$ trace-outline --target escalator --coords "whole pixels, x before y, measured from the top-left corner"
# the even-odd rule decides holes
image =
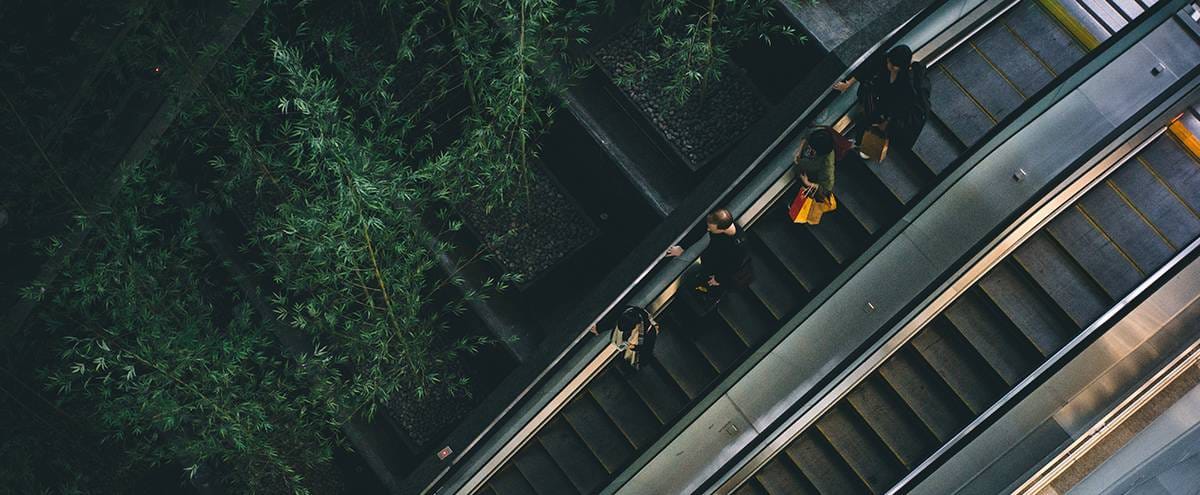
[[[1071,2],[1071,8],[1048,1],[1022,0],[930,66],[932,109],[929,122],[911,152],[892,152],[883,163],[867,165],[859,161],[839,165],[837,182],[838,212],[827,215],[820,225],[805,227],[791,224],[784,215],[795,185],[751,225],[743,227],[757,275],[749,290],[727,295],[711,316],[699,318],[683,305],[669,305],[657,315],[663,329],[655,350],[655,360],[634,373],[610,363],[514,454],[476,493],[504,495],[594,493],[605,486],[695,403],[796,313],[948,173],[950,164],[999,122],[1086,54],[1088,46],[1072,33],[1101,20]],[[1067,336],[1056,319],[1040,322],[1055,332],[1039,336],[1033,351],[1047,351]],[[966,406],[930,411],[951,424],[971,416],[972,409]],[[1017,346],[1017,363],[1036,363],[1039,355]],[[1004,387],[990,375],[980,379],[989,394]],[[920,379],[927,370],[911,363],[900,370]],[[978,406],[989,395],[972,391],[971,404]],[[915,437],[909,444],[927,448],[934,440]],[[1025,368],[1015,367],[1002,376],[1013,378]],[[810,445],[810,451],[828,450],[828,443]],[[904,455],[911,461],[920,449],[908,449]],[[871,400],[896,400],[895,396],[876,395]],[[845,474],[844,466],[829,471]],[[764,487],[747,485],[747,491]],[[1016,283],[1007,278],[996,283]]]
[[[764,465],[734,493],[743,494],[813,494],[884,493],[1047,359],[1200,235],[1200,149],[1195,138],[1200,126],[1195,108],[1023,243],[932,320],[892,356]]]

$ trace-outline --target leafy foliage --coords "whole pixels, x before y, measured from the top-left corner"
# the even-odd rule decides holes
[[[672,72],[671,82],[665,89],[681,103],[698,93],[703,94],[709,82],[719,80],[724,67],[730,62],[731,50],[756,37],[770,44],[772,37],[797,37],[797,32],[793,27],[772,22],[775,5],[774,0],[649,0],[646,8],[647,22],[659,42],[659,46],[642,55],[643,62],[635,73],[648,76],[661,69]]]
[[[69,256],[62,277],[72,282],[47,292],[48,330],[63,338],[62,364],[49,369],[48,384],[63,397],[63,406],[93,420],[110,441],[122,445],[132,466],[175,462],[220,463],[253,491],[276,491],[282,486],[295,493],[306,493],[304,473],[329,460],[332,448],[341,441],[329,432],[343,414],[326,398],[341,385],[335,380],[322,381],[312,370],[333,364],[333,359],[322,351],[292,362],[279,354],[270,334],[264,332],[248,305],[231,292],[211,258],[199,245],[195,222],[198,211],[183,211],[164,200],[173,193],[158,163],[141,164],[109,213],[92,224],[96,232],[86,247]]]

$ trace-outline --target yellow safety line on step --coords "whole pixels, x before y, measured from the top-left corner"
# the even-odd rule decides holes
[[[1200,139],[1194,134],[1180,121],[1176,120],[1168,127],[1168,131],[1176,138],[1183,148],[1185,148],[1192,156],[1195,160],[1200,160]]]
[[[1099,46],[1100,42],[1082,23],[1068,12],[1065,7],[1054,0],[1038,0],[1038,3],[1068,31],[1088,52]]]

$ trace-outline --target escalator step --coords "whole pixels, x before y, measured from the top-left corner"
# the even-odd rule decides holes
[[[537,439],[551,457],[564,468],[564,473],[580,493],[591,493],[599,489],[608,480],[609,474],[587,446],[578,436],[570,425],[562,418],[555,418],[537,433]]]
[[[1016,38],[1003,23],[994,23],[977,36],[975,44],[979,49],[1023,94],[1024,98],[1029,98],[1051,81],[1054,76],[1021,41]]]
[[[1143,13],[1145,9],[1135,0],[1112,0],[1113,4],[1124,14],[1127,19],[1135,19]]]
[[[809,233],[787,220],[785,203],[782,210],[773,206],[753,226],[751,232],[788,270],[793,276],[808,291],[819,290],[834,277],[834,269],[837,265],[832,258]],[[785,198],[789,204],[792,198]]]
[[[762,302],[749,291],[742,290],[729,292],[722,296],[717,309],[721,316],[737,334],[747,347],[755,348],[769,337],[778,326],[778,321],[771,315]]]
[[[776,456],[755,473],[754,478],[769,495],[790,495],[795,494],[800,495],[811,494],[815,495],[819,494],[808,482],[791,461],[784,456]]]
[[[913,148],[913,153],[922,160],[934,175],[941,175],[946,169],[963,151],[962,146],[944,125],[943,123],[935,119],[928,122],[918,137]]]
[[[719,318],[701,318],[697,317],[689,311],[673,311],[670,328],[664,326],[663,331],[677,332],[685,338],[691,341],[700,352],[719,373],[723,373],[737,364],[746,351],[746,345],[740,340],[735,332],[731,329]]]
[[[903,476],[904,471],[901,463],[848,404],[841,402],[825,413],[816,423],[817,428],[870,490],[875,493],[882,493]]]
[[[1104,289],[1112,299],[1117,300],[1129,293],[1144,278],[1133,261],[1125,255],[1089,221],[1079,208],[1073,207],[1062,212],[1047,226],[1047,230],[1079,263]]]
[[[891,357],[880,368],[880,374],[915,414],[935,436],[940,444],[946,442],[964,425],[969,421],[970,415],[966,407],[928,366],[907,345]]]
[[[1056,316],[1057,310],[1049,300],[1026,280],[1018,269],[1005,260],[996,266],[979,281],[978,285],[983,291],[1037,349],[1044,358],[1051,355],[1065,343],[1067,331]]]
[[[967,43],[949,55],[943,65],[954,77],[959,84],[981,105],[993,120],[998,122],[1018,107],[1025,100],[1021,95],[975,48],[972,42]]]
[[[763,301],[776,319],[781,319],[795,311],[802,303],[808,299],[808,294],[799,283],[787,273],[787,269],[760,243],[750,241],[749,245],[755,277],[749,288]]]
[[[983,111],[958,85],[941,66],[930,69],[931,101],[936,102],[932,107],[932,111],[961,142],[968,146],[972,145],[986,133],[995,124]]]
[[[785,451],[792,463],[800,469],[806,479],[822,494],[850,494],[867,493],[868,490],[850,468],[820,433],[811,428],[789,444]]]
[[[978,353],[958,334],[956,329],[945,319],[939,317],[932,321],[913,338],[912,345],[976,416],[981,413],[1003,393],[1005,388],[998,375],[994,373]]]
[[[699,396],[717,376],[716,372],[698,350],[687,340],[687,336],[681,333],[664,330],[657,339],[654,351],[655,358],[669,374],[675,383],[680,387],[690,400]],[[667,311],[687,311],[686,307],[669,307]]]
[[[1080,203],[1084,211],[1126,254],[1130,256],[1144,273],[1152,273],[1172,256],[1172,249],[1115,191],[1106,181],[1097,185],[1083,197]]]
[[[897,201],[903,204],[908,204],[928,185],[929,179],[921,175],[920,170],[924,165],[920,163],[915,163],[911,156],[900,150],[894,150],[888,152],[884,160],[880,162],[867,162],[867,167],[879,180]]]
[[[1013,257],[1071,319],[1079,329],[1085,328],[1098,318],[1110,305],[1112,301],[1104,291],[1056,241],[1044,232],[1039,232],[1030,237],[1014,252]]]
[[[1041,362],[1041,357],[1037,350],[1026,340],[1019,336],[1019,330],[1013,327],[1012,323],[987,302],[982,299],[976,288],[965,293],[947,307],[943,314],[978,351],[1010,388],[1021,380]]]
[[[753,478],[751,478],[742,484],[734,493],[736,495],[773,495],[764,488]]]
[[[840,208],[846,208],[868,232],[875,233],[887,226],[904,211],[903,204],[884,184],[876,174],[869,170],[866,162],[855,154],[849,154],[838,162],[836,171],[838,179],[835,192]]]
[[[844,263],[856,256],[862,244],[861,238],[865,236],[864,228],[859,225],[853,218],[849,218],[840,208],[826,214],[818,225],[794,224],[789,228],[800,230],[807,230],[833,258],[839,264]],[[790,186],[783,197],[789,203],[799,193],[799,183]]]
[[[583,394],[575,399],[563,409],[563,416],[609,473],[616,473],[633,455],[633,448],[620,431],[589,395]]]
[[[878,374],[872,374],[847,395],[847,400],[900,461],[910,470],[914,468],[936,448],[933,435]]]
[[[614,368],[610,367],[588,384],[587,389],[600,407],[637,450],[644,449],[656,439],[662,429],[662,425],[643,401],[621,378]]]
[[[1123,194],[1177,250],[1187,245],[1200,233],[1200,218],[1193,214],[1179,198],[1152,174],[1141,160],[1131,160],[1110,176],[1111,180]]]
[[[538,443],[532,442],[523,447],[515,458],[515,464],[538,495],[568,495],[577,493],[575,486],[570,482],[563,471],[563,467],[570,470],[570,466],[559,466]]]
[[[492,489],[490,485],[485,485],[482,489],[475,493],[478,495],[496,495],[496,491]]]
[[[498,495],[533,495],[537,493],[534,489],[515,466],[511,465],[502,470],[490,479],[488,483],[490,488]]]
[[[1188,153],[1174,138],[1164,135],[1142,150],[1140,155],[1154,170],[1188,205],[1192,211],[1200,211],[1200,168],[1197,163]]]
[[[1085,51],[1068,33],[1035,2],[1025,1],[1014,8],[1006,20],[1006,24],[1014,34],[1057,74],[1062,73],[1083,56]]]
[[[665,424],[673,421],[684,408],[689,400],[684,392],[657,363],[646,363],[637,372],[626,373],[626,381],[652,410],[659,421]]]
[[[1061,0],[1064,1],[1077,1],[1081,4],[1086,5],[1095,18],[1099,20],[1106,26],[1109,31],[1114,33],[1122,29],[1127,23],[1126,19],[1111,5],[1105,0]]]

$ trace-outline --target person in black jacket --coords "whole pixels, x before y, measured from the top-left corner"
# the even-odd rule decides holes
[[[709,310],[717,303],[723,294],[748,287],[753,279],[753,271],[748,251],[743,244],[744,240],[740,235],[732,214],[725,208],[712,211],[706,218],[706,227],[709,239],[709,243],[702,256],[701,263],[691,274],[691,280],[686,284],[704,294],[705,304]],[[667,250],[666,256],[680,256],[683,252],[682,246],[674,246]]]
[[[856,103],[850,117],[855,127],[855,135],[860,141],[863,132],[874,124],[889,138],[889,148],[911,149],[925,123],[930,105],[930,88],[925,68],[922,63],[912,61],[912,50],[904,45],[897,45],[885,53],[881,60],[868,61],[856,70],[850,79],[833,84],[833,89],[844,92],[858,81],[859,85]]]

